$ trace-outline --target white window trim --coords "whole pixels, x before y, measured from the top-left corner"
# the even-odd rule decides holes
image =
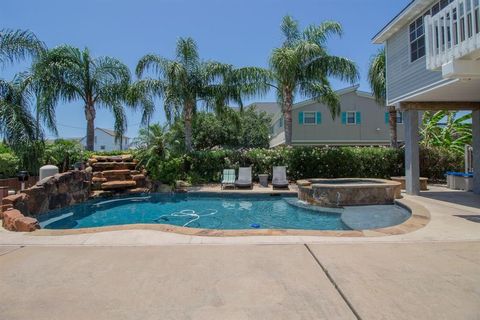
[[[346,111],[346,125],[354,125],[358,124],[356,122],[356,113],[358,112],[354,111]],[[353,123],[349,123],[348,118],[349,120],[349,113],[353,113],[354,115],[354,121]]]
[[[304,111],[303,114],[303,125],[316,125],[317,123],[316,112],[314,111]],[[314,116],[314,122],[312,123],[306,123],[306,114],[313,114]]]
[[[397,125],[403,125],[404,123],[404,116],[402,111],[397,111],[396,122]],[[399,113],[401,116],[401,120],[403,121],[399,122],[398,121],[398,117]]]

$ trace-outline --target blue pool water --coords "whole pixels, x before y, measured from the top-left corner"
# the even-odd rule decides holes
[[[150,195],[108,199],[85,202],[81,204],[49,212],[39,217],[41,228],[52,229],[72,229],[141,223],[146,224],[166,224],[196,228],[221,229],[288,229],[333,230],[371,229],[403,223],[411,214],[405,209],[392,205],[379,206],[347,207],[343,209],[322,208],[310,206],[298,201],[296,197],[261,195],[173,194],[152,194]]]

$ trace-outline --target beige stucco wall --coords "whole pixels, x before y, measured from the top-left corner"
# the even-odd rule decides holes
[[[386,109],[379,106],[374,99],[358,94],[354,91],[340,96],[342,111],[354,111],[361,112],[361,124],[357,125],[348,125],[342,124],[340,115],[333,120],[328,109],[325,105],[313,102],[308,104],[298,104],[294,107],[293,114],[292,135],[293,144],[302,145],[320,144],[341,145],[360,145],[365,144],[370,145],[389,144],[389,128],[387,123],[385,123],[385,115]],[[310,112],[322,112],[322,124],[314,125],[299,124],[299,112]],[[404,124],[398,124],[398,137],[399,141],[403,141],[404,137]]]

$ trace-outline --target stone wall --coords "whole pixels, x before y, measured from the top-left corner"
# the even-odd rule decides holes
[[[61,208],[85,201],[89,198],[91,190],[91,173],[86,170],[84,171],[71,171],[54,175],[40,181],[32,187],[24,190],[18,194],[6,197],[2,200],[4,205],[12,205],[14,209],[19,210],[23,215],[35,217],[42,213],[52,210]]]

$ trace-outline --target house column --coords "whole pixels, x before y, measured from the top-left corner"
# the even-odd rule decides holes
[[[475,109],[472,113],[472,127],[473,143],[472,141],[473,149],[473,162],[472,164],[474,172],[473,185],[473,190],[475,194],[480,194],[480,109]]]
[[[419,179],[419,170],[420,172],[419,163],[419,116],[417,110],[408,109],[404,111],[405,131],[405,165],[406,187],[407,194],[412,195],[418,195],[420,190]]]

